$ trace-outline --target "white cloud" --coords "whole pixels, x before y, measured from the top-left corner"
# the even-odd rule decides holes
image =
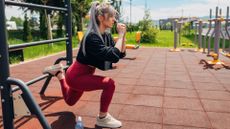
[[[133,22],[140,21],[138,20],[143,19],[144,13],[144,6],[132,6],[132,10],[131,17],[132,17],[131,21]],[[123,19],[124,19],[125,22],[130,22],[130,8],[128,7],[124,8],[123,9],[122,14],[121,14]]]
[[[24,16],[24,12],[20,9],[18,8],[20,7],[11,6],[10,7],[6,7],[5,12],[6,18],[9,19],[12,17],[10,16],[19,17],[23,18]]]
[[[228,6],[230,6],[230,0],[189,0],[191,1],[187,4],[180,5],[176,7],[165,8],[163,7],[159,9],[150,9],[151,17],[154,19],[159,19],[164,18],[173,17],[188,16],[186,17],[193,16],[201,17],[204,16],[209,16],[209,10],[211,7],[214,16],[215,14],[215,7],[218,6],[221,8],[222,8],[222,15],[225,16],[226,16],[227,5]],[[132,22],[136,22],[135,23],[142,19],[144,15],[144,4],[142,7],[141,5],[137,6],[133,5],[132,8]],[[125,6],[127,7],[123,7],[123,17],[127,19],[129,19],[130,15],[130,9],[128,5]]]

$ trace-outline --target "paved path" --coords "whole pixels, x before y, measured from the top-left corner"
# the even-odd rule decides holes
[[[204,70],[203,65],[199,64],[200,59],[211,59],[202,54],[191,52],[187,49],[183,52],[173,53],[169,52],[167,48],[140,48],[142,49],[128,51],[128,57],[137,57],[136,60],[121,60],[117,65],[117,69],[104,72],[97,70],[96,73],[102,75],[111,76],[116,82],[116,91],[110,107],[110,113],[123,122],[123,129],[230,129],[230,71],[225,69],[218,70],[208,69]],[[86,92],[77,104],[71,107],[66,105],[62,98],[60,87],[57,79],[53,79],[48,88],[44,96],[40,96],[39,92],[44,81],[37,83],[30,88],[37,100],[53,129],[74,129],[75,121],[75,117],[79,115],[83,117],[83,121],[85,125],[85,129],[94,129],[95,119],[98,113],[100,96],[101,91]],[[51,65],[56,58],[63,54],[52,56],[34,61],[11,67],[12,76],[27,81],[41,74],[42,69],[46,66]],[[15,119],[15,127],[18,129],[39,129],[43,128],[39,124],[36,118],[23,117]],[[230,63],[230,59],[220,56],[223,61]],[[1,127],[2,129],[2,120]]]

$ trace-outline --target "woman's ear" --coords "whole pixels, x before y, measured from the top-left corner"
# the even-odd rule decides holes
[[[100,15],[99,14],[98,19],[101,23],[104,19],[104,17]]]

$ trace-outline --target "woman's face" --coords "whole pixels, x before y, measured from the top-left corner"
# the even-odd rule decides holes
[[[106,28],[112,28],[115,22],[115,16],[113,16],[109,17],[108,14],[105,14],[105,17],[104,15],[101,21],[100,25],[104,26]]]

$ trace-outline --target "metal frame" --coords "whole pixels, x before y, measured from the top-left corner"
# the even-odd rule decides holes
[[[179,26],[181,25],[178,25],[183,23],[179,23],[178,20],[175,20],[173,25],[174,29],[174,45],[173,49],[170,49],[170,52],[177,52],[181,51],[181,50],[177,48],[179,37],[179,28],[180,30]]]
[[[219,68],[215,68],[212,66],[217,65],[222,65],[224,68],[229,69],[230,69],[230,66],[225,64],[225,63],[220,60],[219,57],[220,51],[219,53],[220,43],[220,38],[224,39],[223,40],[222,44],[223,46],[223,50],[225,47],[224,48],[225,42],[225,37],[222,31],[221,30],[221,25],[222,21],[226,21],[225,28],[225,30],[228,23],[229,19],[229,7],[227,7],[227,14],[226,19],[222,18],[221,16],[222,10],[217,7],[216,8],[216,15],[214,19],[211,19],[211,9],[210,12],[210,18],[209,23],[211,24],[213,21],[215,24],[214,30],[209,38],[208,47],[208,51],[207,56],[212,56],[213,60],[209,61],[202,59],[200,61],[201,64],[205,63],[204,68],[221,69]],[[214,53],[210,54],[210,46],[211,42],[210,40],[214,35]],[[229,34],[226,29],[226,31],[229,39],[230,39]],[[210,27],[209,30],[206,36],[207,38],[207,36],[210,31]]]
[[[229,5],[227,8],[227,11],[225,23],[225,30],[229,40],[229,50],[228,55],[230,52],[230,33],[228,31],[229,17]],[[224,47],[225,47],[225,46],[224,45]]]
[[[65,7],[58,7],[26,3],[22,2],[10,1],[1,0],[0,3],[0,69],[1,73],[0,76],[0,81],[1,99],[2,105],[3,123],[4,129],[14,129],[14,109],[13,100],[12,96],[13,92],[20,90],[22,91],[22,97],[31,113],[35,115],[39,119],[40,123],[44,129],[51,129],[51,127],[47,121],[40,108],[36,102],[28,87],[33,84],[44,79],[47,79],[40,93],[44,93],[47,87],[52,76],[47,74],[46,75],[42,75],[34,79],[33,79],[26,83],[18,79],[12,78],[10,77],[9,56],[9,50],[12,50],[27,47],[53,43],[55,42],[66,41],[66,57],[59,58],[55,63],[59,63],[61,61],[66,61],[67,66],[71,65],[73,61],[72,50],[72,33],[71,10],[71,5],[70,0],[64,0],[65,4]],[[57,39],[40,41],[9,46],[8,45],[6,37],[5,8],[5,4],[9,5],[25,7],[36,9],[41,9],[54,10],[64,12],[65,17],[66,21],[65,23],[66,31],[66,37]],[[12,89],[11,85],[15,85],[18,86]]]
[[[211,31],[212,27],[212,20],[211,22],[212,16],[212,9],[210,9],[210,15],[209,19],[210,17],[209,23],[209,27],[208,31],[205,36],[203,46],[203,53],[205,53],[206,45],[207,38],[209,35]],[[209,36],[208,45],[208,51],[210,48],[210,40],[211,40]]]

